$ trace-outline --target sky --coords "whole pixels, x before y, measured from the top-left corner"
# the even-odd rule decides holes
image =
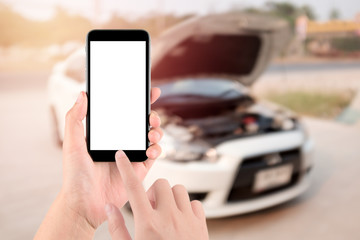
[[[153,12],[163,12],[172,13],[180,15],[189,13],[204,14],[225,11],[235,7],[248,7],[252,6],[257,7],[263,6],[268,0],[0,0],[0,2],[4,3],[10,6],[16,11],[31,19],[44,20],[51,18],[55,11],[56,6],[61,6],[71,13],[83,15],[97,21],[106,21],[114,12],[129,18],[135,18]],[[360,0],[289,0],[288,2],[298,5],[306,4],[312,6],[319,20],[327,20],[331,9],[335,8],[339,10],[342,19],[353,19],[356,13],[360,12]]]

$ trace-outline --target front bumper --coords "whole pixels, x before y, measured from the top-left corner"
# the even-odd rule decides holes
[[[211,218],[228,216],[250,212],[276,205],[289,200],[299,195],[307,188],[309,181],[308,171],[312,165],[312,156],[313,142],[305,137],[304,133],[300,130],[283,132],[232,140],[219,145],[216,149],[221,156],[217,162],[213,163],[202,161],[196,161],[187,163],[164,160],[158,160],[148,174],[144,182],[146,188],[150,186],[157,178],[164,178],[168,180],[171,185],[180,184],[184,185],[191,196],[201,196],[201,200],[207,217]],[[298,167],[299,176],[290,186],[265,194],[244,199],[238,199],[235,201],[229,201],[229,195],[234,186],[234,182],[239,179],[238,173],[242,163],[247,159],[268,154],[287,151],[297,148],[299,152]]]
[[[283,203],[292,199],[298,196],[302,193],[308,188],[310,181],[310,177],[311,176],[307,175],[297,184],[291,187],[284,190],[267,195],[263,197],[256,198],[249,200],[243,201],[236,203],[232,203],[226,204],[219,206],[215,206],[209,207],[204,204],[205,213],[207,218],[214,218],[225,217],[234,215],[243,214],[267,208]]]

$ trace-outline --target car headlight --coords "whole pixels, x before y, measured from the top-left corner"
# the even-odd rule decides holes
[[[291,130],[295,128],[296,126],[296,122],[292,118],[285,115],[286,114],[281,114],[279,113],[273,117],[273,120],[272,127],[276,129],[287,130]]]
[[[202,139],[194,137],[197,135],[193,132],[197,130],[196,128],[194,131],[194,127],[188,127],[180,126],[173,124],[169,124],[164,127],[164,134],[161,145],[162,145],[162,153],[159,158],[160,159],[181,162],[200,161],[215,162],[219,158],[216,149],[211,147],[213,146],[206,141]]]
[[[201,161],[215,162],[219,159],[217,152],[215,148],[210,148],[207,146],[197,144],[193,143],[194,144],[188,143],[189,144],[182,143],[182,144],[177,146],[177,147],[162,153],[163,154],[159,158],[164,159],[172,161],[182,162]]]
[[[212,148],[208,149],[205,153],[203,157],[203,160],[205,160],[209,162],[216,162],[219,158],[219,156],[216,149],[215,148]]]

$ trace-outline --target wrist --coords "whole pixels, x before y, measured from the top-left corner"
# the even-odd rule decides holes
[[[66,202],[66,200],[62,194],[60,193],[57,197],[54,202],[51,206],[47,214],[39,228],[36,234],[34,239],[38,240],[42,239],[92,239],[94,234],[95,230],[91,224],[74,209],[69,206]]]
[[[77,207],[72,205],[71,204],[66,198],[64,194],[61,191],[55,202],[57,202],[58,205],[62,211],[64,218],[71,226],[75,231],[78,231],[79,235],[83,236],[87,236],[92,238],[96,229],[88,220],[85,216],[82,215]]]

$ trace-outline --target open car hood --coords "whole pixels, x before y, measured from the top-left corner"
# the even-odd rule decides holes
[[[154,41],[152,48],[152,81],[164,81],[176,78],[191,77],[224,77],[236,80],[247,86],[251,85],[267,67],[272,57],[284,47],[290,38],[290,31],[286,22],[279,19],[267,16],[239,13],[226,13],[192,18],[171,28]]]

